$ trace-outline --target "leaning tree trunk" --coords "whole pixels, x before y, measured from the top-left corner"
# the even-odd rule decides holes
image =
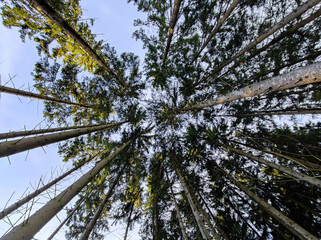
[[[190,206],[196,221],[202,236],[205,239],[211,239],[211,238],[206,228],[204,223],[201,218],[200,214],[197,209],[197,207],[194,202],[192,197],[189,191],[185,180],[183,176],[179,170],[176,164],[176,163],[173,162],[173,164],[175,171],[179,178],[181,184],[185,192]]]
[[[58,133],[56,133],[45,135],[27,138],[23,138],[18,140],[9,141],[0,143],[0,157],[10,156],[10,155],[39,147],[58,142],[90,133],[118,126],[125,122],[119,122],[117,123],[112,123],[104,125],[91,127]]]
[[[44,0],[27,0],[31,5],[41,13],[44,15],[61,28],[64,33],[65,33],[76,42],[77,42],[83,51],[95,61],[100,65],[110,74],[115,78],[117,82],[123,86],[127,86],[123,79],[118,76],[115,73],[108,65],[89,45],[78,33],[77,31],[72,28],[73,27],[68,24],[68,22],[64,20],[60,14],[54,9]]]
[[[164,54],[163,62],[163,66],[164,66],[166,61],[172,39],[174,31],[174,28],[178,19],[178,14],[179,10],[182,0],[175,0],[174,5],[174,7],[171,18],[170,23],[169,36],[168,34],[167,42]]]
[[[0,140],[3,139],[13,138],[17,137],[34,135],[48,133],[56,132],[61,131],[78,129],[90,127],[102,126],[102,124],[98,125],[94,125],[82,126],[75,126],[65,127],[55,128],[41,129],[37,129],[21,131],[15,131],[4,133],[0,133]]]
[[[98,163],[90,170],[75,182],[57,196],[51,200],[43,207],[36,212],[26,220],[17,226],[12,229],[9,233],[0,238],[0,240],[13,240],[30,239],[47,223],[61,210],[67,205],[69,201],[75,197],[90,181],[93,177],[97,175],[103,168],[113,160],[113,158],[126,148],[133,140],[129,140],[119,148],[113,152],[106,158],[102,160]]]
[[[182,232],[183,238],[183,239],[188,240],[187,234],[185,228],[180,212],[178,205],[176,201],[176,199],[173,191],[172,186],[169,179],[168,174],[166,169],[166,174],[167,180],[170,185],[171,186],[169,186],[172,197],[174,204],[177,215],[177,216],[179,223],[180,228]]]
[[[301,240],[311,239],[312,240],[317,240],[317,238],[310,233],[295,222],[279,211],[267,203],[262,199],[260,198],[254,193],[247,188],[247,187],[236,180],[230,175],[218,166],[216,167],[235,185],[239,188],[247,195],[251,198],[265,211],[271,216],[277,220],[285,227]]]
[[[277,164],[266,160],[262,158],[249,154],[242,150],[234,148],[230,146],[222,144],[217,142],[218,145],[223,147],[226,149],[242,155],[254,160],[260,163],[268,166],[272,168],[287,174],[290,176],[294,177],[296,180],[300,180],[305,181],[320,188],[321,188],[321,180],[302,173],[300,173],[294,170]]]
[[[219,30],[225,21],[230,15],[235,8],[239,3],[242,0],[234,0],[233,2],[222,17],[218,22],[215,28],[214,29],[207,38],[195,56],[192,61],[191,64],[196,60],[204,49],[209,43],[214,36]]]
[[[21,206],[37,196],[42,193],[61,180],[68,176],[72,173],[91,161],[92,160],[99,155],[105,151],[103,151],[99,153],[87,160],[82,162],[75,167],[71,169],[57,178],[53,180],[47,184],[33,192],[34,193],[29,194],[15,203],[1,211],[0,214],[0,219],[2,219],[3,218],[17,209]]]
[[[205,108],[237,100],[249,97],[257,96],[257,95],[270,93],[276,91],[283,90],[300,86],[314,83],[321,82],[321,63],[319,62],[314,64],[307,66],[299,68],[291,72],[278,76],[256,83],[249,85],[238,90],[233,91],[223,96],[219,96],[215,99],[206,101],[207,102],[197,104],[193,106],[184,108],[181,110],[185,111]]]
[[[245,47],[232,57],[221,65],[216,68],[198,82],[195,84],[197,85],[201,82],[205,81],[206,80],[210,77],[218,73],[226,66],[231,63],[236,59],[259,44],[261,42],[266,39],[274,33],[292,21],[300,16],[305,12],[310,9],[314,6],[318,4],[321,0],[311,0],[300,6],[271,28],[266,32],[257,38]]]
[[[39,94],[26,91],[20,90],[13,88],[8,87],[1,85],[0,86],[0,92],[2,92],[19,96],[27,97],[47,101],[58,103],[62,103],[64,104],[76,106],[81,107],[90,108],[94,108],[93,106],[77,103],[57,98],[46,96]]]
[[[99,205],[93,217],[90,221],[86,227],[85,231],[82,234],[80,238],[80,240],[84,240],[88,239],[90,234],[96,223],[101,214],[107,203],[113,193],[115,187],[119,181],[120,178],[123,172],[123,169],[121,169],[113,183],[110,187],[104,198]]]

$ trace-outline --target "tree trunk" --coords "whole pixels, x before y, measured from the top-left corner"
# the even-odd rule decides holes
[[[20,90],[13,88],[8,87],[1,85],[0,86],[0,92],[2,92],[19,96],[27,97],[47,101],[58,103],[62,103],[64,104],[76,106],[81,107],[90,108],[94,108],[93,106],[77,103],[72,102],[65,100],[47,96],[43,96],[43,95],[26,91]]]
[[[0,157],[10,156],[10,155],[39,147],[41,147],[49,144],[58,142],[72,138],[80,136],[85,134],[103,130],[123,124],[125,122],[120,122],[118,123],[114,123],[98,126],[85,128],[83,129],[78,129],[60,133],[56,133],[45,135],[27,138],[23,138],[18,140],[9,141],[0,143]]]
[[[170,26],[169,33],[165,50],[164,55],[163,62],[163,66],[164,66],[166,61],[172,39],[174,31],[174,28],[176,24],[178,18],[178,14],[179,10],[182,0],[175,0],[174,4],[174,8],[172,14],[170,22]]]
[[[68,23],[68,22],[63,19],[61,15],[52,8],[46,1],[42,0],[27,0],[31,5],[41,13],[44,15],[61,28],[62,32],[66,33],[66,34],[76,42],[77,42],[83,51],[100,65],[110,74],[115,78],[117,82],[123,86],[127,86],[123,79],[117,76],[114,72],[108,65],[89,45]]]
[[[303,228],[295,222],[273,207],[260,198],[246,187],[242,184],[236,180],[226,172],[224,170],[217,166],[218,169],[232,182],[246,194],[251,198],[264,210],[271,216],[276,219],[285,227],[300,239],[304,240],[309,239],[313,240],[317,240],[317,238]]]
[[[266,160],[263,158],[258,157],[247,153],[246,152],[239,149],[234,148],[230,146],[219,143],[217,143],[218,145],[223,147],[227,150],[229,150],[237,153],[247,157],[256,161],[260,163],[268,166],[272,168],[287,174],[293,177],[297,180],[302,180],[307,182],[318,187],[319,188],[321,188],[321,180],[310,176],[305,174],[303,174],[291,169]]]
[[[28,195],[0,212],[0,219],[2,219],[3,218],[17,209],[21,206],[40,194],[48,189],[55,184],[83,166],[87,163],[89,162],[99,155],[105,151],[103,151],[95,155],[89,159],[80,163],[79,165],[71,169],[57,178],[53,180],[47,184],[33,192],[34,193],[28,194]]]
[[[75,207],[68,215],[60,224],[55,230],[48,238],[47,240],[51,240],[67,222],[78,209],[81,205],[84,200],[85,200],[88,195],[88,194],[84,196]]]
[[[95,213],[93,217],[90,221],[86,227],[85,231],[82,234],[80,238],[80,240],[84,240],[88,239],[90,234],[96,223],[102,212],[111,196],[115,187],[119,181],[120,178],[123,172],[124,167],[118,174],[112,185],[109,189],[101,203],[99,204],[98,208]]]
[[[88,184],[90,180],[100,172],[105,166],[111,162],[113,158],[127,147],[133,140],[129,140],[119,148],[113,152],[106,158],[102,160],[98,163],[90,170],[57,196],[48,202],[47,204],[32,215],[26,220],[17,226],[12,229],[9,233],[3,236],[0,240],[13,240],[30,239],[48,222],[75,196]]]
[[[175,162],[173,161],[172,161],[175,171],[179,178],[181,184],[185,192],[190,206],[197,223],[198,226],[202,236],[205,239],[211,239],[211,238],[205,226],[204,222],[203,222],[195,204],[191,195],[188,189],[187,185],[183,176],[179,170]]]
[[[167,180],[170,185],[171,186],[169,186],[172,197],[174,204],[177,215],[177,216],[179,223],[180,228],[182,232],[183,238],[183,239],[188,240],[187,234],[185,229],[184,225],[180,212],[178,205],[176,201],[176,199],[173,191],[172,186],[169,179],[168,174],[166,169],[166,174]]]
[[[256,83],[255,83],[234,91],[222,96],[219,96],[215,99],[200,103],[190,107],[186,107],[182,110],[189,111],[187,110],[201,109],[241,99],[249,97],[257,96],[257,95],[270,93],[276,91],[292,88],[313,83],[321,82],[321,63],[320,62],[307,66],[299,68],[291,72],[278,76]]]
[[[258,44],[286,25],[303,14],[305,12],[310,9],[314,6],[318,4],[321,0],[311,0],[300,6],[288,15],[278,23],[253,41],[224,63],[212,71],[198,82],[196,85],[206,80],[210,77],[218,73],[226,66],[242,55],[246,52],[253,48]]]
[[[198,58],[201,53],[211,40],[218,31],[225,21],[230,15],[235,8],[241,0],[234,0],[233,2],[227,10],[226,12],[218,22],[215,28],[210,34],[203,44],[200,49],[195,56],[192,61],[191,64]]]
[[[129,216],[128,216],[126,228],[124,238],[124,240],[127,240],[127,236],[128,234],[131,221],[131,217],[133,212],[135,200],[135,198],[131,204],[131,207]]]
[[[59,128],[39,129],[28,130],[22,131],[15,131],[4,133],[0,133],[0,140],[3,139],[13,138],[17,137],[33,135],[46,133],[50,133],[60,131],[70,130],[77,129],[85,128],[89,127],[93,127],[102,126],[102,124],[98,125],[95,125],[79,126],[61,127]]]

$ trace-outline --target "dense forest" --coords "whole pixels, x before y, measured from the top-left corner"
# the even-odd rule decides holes
[[[82,19],[83,9],[79,0],[1,0],[1,13],[3,25],[20,33],[21,40],[36,41],[39,58],[35,60],[33,75],[35,91],[27,91],[0,84],[0,93],[44,100],[43,114],[54,127],[21,131],[10,131],[0,134],[0,158],[4,159],[13,154],[59,142],[58,151],[63,161],[71,163],[72,168],[51,181],[43,184],[11,205],[0,208],[0,219],[9,219],[12,214],[25,214],[22,207],[75,172],[80,171],[86,166],[92,167],[35,212],[19,220],[0,240],[30,239],[62,210],[68,212],[59,227],[52,230],[51,239],[66,225],[66,239],[105,239],[106,234],[116,224],[126,224],[122,237],[128,240],[130,231],[137,230],[142,239],[237,239],[321,239],[321,125],[320,121],[321,101],[321,0],[161,0],[128,0],[147,18],[135,20],[136,30],[132,37],[142,42],[145,50],[145,59],[140,59],[133,53],[119,53],[105,41],[99,40],[91,29],[95,19]]]

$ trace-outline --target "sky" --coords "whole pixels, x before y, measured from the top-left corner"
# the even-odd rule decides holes
[[[32,192],[32,188],[38,185],[39,179],[42,178],[44,182],[48,182],[51,178],[60,174],[68,169],[69,165],[62,162],[57,152],[57,144],[52,144],[45,147],[13,155],[8,158],[0,158],[0,211],[6,204],[9,199],[11,204],[21,197],[25,190]],[[112,46],[114,46],[118,54],[122,52],[133,52],[139,56],[142,64],[144,53],[141,42],[138,42],[132,38],[132,34],[136,29],[133,25],[133,20],[143,16],[137,12],[136,7],[132,4],[128,4],[126,0],[84,0],[80,2],[83,9],[83,18],[95,18],[95,23],[91,32],[98,34],[98,39],[104,39]],[[35,63],[39,58],[35,45],[32,41],[27,39],[25,43],[20,40],[18,29],[7,29],[0,23],[0,69],[1,85],[6,84],[6,86],[32,91],[33,79],[31,75]],[[0,93],[0,133],[20,130],[46,127],[46,122],[42,115],[43,103],[39,100],[33,100],[8,94]],[[55,217],[51,222],[44,227],[35,237],[37,239],[46,239],[59,224],[59,220]],[[115,229],[111,238],[108,234],[105,239],[121,239],[122,235],[121,229]],[[4,234],[10,226],[4,221],[0,221],[0,236]],[[63,182],[58,189],[62,189],[79,176],[73,176],[73,178]],[[55,239],[65,239],[63,230],[58,233]],[[43,197],[35,207],[40,207],[48,200]],[[62,212],[57,216],[61,219],[64,219],[65,214]],[[136,239],[135,232],[131,234],[132,239]],[[14,216],[9,219],[12,221],[17,218]]]

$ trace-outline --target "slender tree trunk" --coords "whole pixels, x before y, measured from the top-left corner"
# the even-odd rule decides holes
[[[86,227],[85,231],[82,234],[80,238],[80,240],[84,240],[88,239],[90,234],[96,223],[102,212],[110,198],[111,197],[115,187],[119,181],[121,176],[123,172],[124,167],[118,174],[112,185],[109,189],[101,203],[99,204],[98,208],[95,213],[93,217],[90,221]]]
[[[313,83],[321,82],[321,64],[320,62],[307,66],[299,68],[291,72],[275,77],[256,83],[247,86],[238,90],[234,91],[222,96],[219,96],[215,99],[200,103],[193,106],[184,108],[183,111],[198,109],[201,109],[233,101],[249,97],[257,96],[257,95],[270,93],[276,91],[292,88]]]
[[[226,66],[245,53],[253,48],[258,44],[286,25],[303,14],[305,12],[310,9],[314,6],[318,4],[321,0],[311,0],[300,6],[288,15],[278,23],[253,41],[224,63],[215,69],[210,73],[203,78],[197,83],[194,85],[198,85],[201,81],[202,82],[206,80],[210,77],[218,73]]]
[[[39,147],[41,147],[49,144],[58,142],[79,136],[90,133],[118,126],[125,122],[120,122],[118,123],[113,123],[104,125],[73,130],[60,133],[56,133],[45,135],[27,138],[23,138],[18,140],[9,141],[0,143],[0,157],[10,156],[10,155]]]
[[[175,171],[179,178],[181,184],[185,192],[190,206],[197,223],[202,236],[205,239],[211,239],[211,238],[206,228],[204,223],[201,218],[200,213],[199,213],[191,195],[188,189],[187,185],[183,176],[179,170],[175,162],[173,161],[172,161]]]
[[[30,239],[66,205],[75,196],[88,184],[90,180],[100,172],[105,166],[111,162],[113,158],[125,149],[132,141],[132,139],[124,144],[119,148],[110,154],[109,156],[98,163],[90,170],[57,196],[48,202],[47,204],[32,215],[26,220],[17,226],[12,229],[9,233],[3,236],[0,240],[13,240]]]
[[[124,238],[124,240],[127,240],[127,236],[129,231],[129,229],[131,222],[131,217],[133,212],[135,200],[133,200],[132,204],[131,202],[131,207],[129,216],[128,216],[126,228]]]
[[[98,55],[80,35],[69,25],[67,21],[65,21],[59,13],[54,9],[44,0],[27,0],[30,4],[42,14],[44,15],[61,28],[64,33],[65,33],[76,42],[77,42],[84,52],[100,65],[110,74],[115,78],[117,82],[123,86],[127,86],[123,79],[117,76],[114,72],[103,59],[103,58]]]
[[[200,49],[194,57],[191,63],[191,64],[198,58],[201,53],[205,48],[211,40],[219,30],[225,21],[230,15],[235,8],[241,0],[234,0],[233,2],[222,17],[218,22],[216,26],[202,45]]]
[[[90,108],[94,108],[93,106],[77,103],[72,102],[65,100],[47,96],[44,96],[39,94],[26,91],[20,90],[13,88],[8,87],[1,85],[0,86],[0,92],[2,92],[19,96],[27,97],[47,101],[58,103],[62,103],[64,104],[71,105],[81,107]]]
[[[75,207],[68,215],[60,224],[55,230],[48,238],[47,240],[50,240],[54,238],[54,237],[59,231],[67,222],[72,216],[79,208],[88,195],[88,194],[84,196],[78,203]]]
[[[295,222],[273,207],[260,198],[254,193],[247,188],[247,187],[236,180],[226,172],[224,170],[217,166],[218,169],[235,185],[239,188],[247,195],[251,198],[264,210],[271,216],[276,219],[285,227],[300,239],[304,240],[309,239],[313,240],[317,240],[317,238],[303,228]]]
[[[88,163],[99,155],[105,151],[103,151],[99,153],[94,155],[94,156],[87,160],[80,163],[80,164],[73,168],[68,171],[57,178],[53,180],[47,184],[33,192],[34,193],[29,194],[15,203],[1,211],[0,214],[0,219],[4,218],[6,216],[14,211],[32,199],[45,191],[58,182],[77,170],[83,166],[87,163]]]
[[[242,150],[234,148],[230,146],[222,144],[217,142],[218,145],[223,147],[228,150],[232,151],[247,157],[256,161],[260,163],[268,166],[272,168],[287,174],[293,177],[297,180],[302,180],[307,182],[318,187],[319,188],[321,188],[321,180],[310,176],[305,174],[303,174],[291,169],[266,160],[262,158],[249,154]]]
[[[179,223],[180,228],[182,232],[183,238],[183,239],[188,240],[187,234],[185,229],[184,225],[180,212],[178,205],[176,201],[176,199],[173,191],[172,186],[169,179],[168,174],[166,169],[166,174],[167,180],[170,185],[171,186],[169,186],[172,197],[174,204],[177,215],[177,216]]]
[[[216,117],[258,117],[262,116],[289,115],[296,115],[315,114],[321,114],[321,109],[316,108],[313,108],[309,109],[305,109],[285,110],[279,110],[265,111],[251,112],[247,113],[229,114],[216,115]]]
[[[169,33],[165,50],[164,55],[163,61],[163,65],[164,67],[167,58],[170,47],[170,46],[172,39],[174,31],[174,28],[178,19],[178,14],[179,10],[182,0],[175,0],[174,4],[174,8],[172,14],[170,22],[170,26]]]
[[[102,126],[102,124],[98,125],[94,125],[80,126],[75,126],[65,127],[55,128],[41,129],[37,129],[21,131],[15,131],[4,133],[0,133],[0,140],[3,139],[13,138],[17,137],[34,135],[38,134],[49,133],[60,131],[70,130],[77,129],[93,127]]]

